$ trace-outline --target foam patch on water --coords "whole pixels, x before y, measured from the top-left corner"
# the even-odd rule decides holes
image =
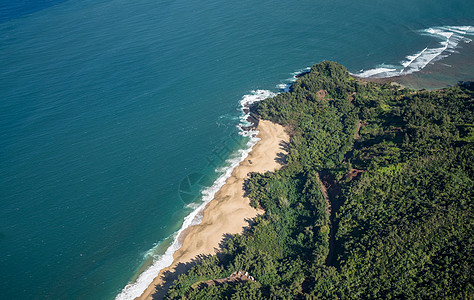
[[[384,65],[380,65],[373,69],[367,70],[362,70],[356,75],[360,77],[367,78],[371,77],[380,78],[391,77],[409,74],[422,70],[429,64],[446,57],[453,53],[454,53],[460,42],[468,43],[472,41],[468,36],[474,36],[474,27],[470,26],[443,26],[441,27],[435,27],[426,29],[419,32],[422,35],[431,36],[439,41],[435,47],[426,47],[422,50],[414,54],[407,56],[404,61],[400,62],[400,66],[392,66],[388,67]]]
[[[361,71],[361,73],[357,74],[357,76],[365,78],[372,77],[388,77],[386,76],[382,76],[385,74],[389,74],[397,71],[397,68],[389,68],[381,66],[377,67],[377,68],[364,71]]]
[[[276,94],[268,90],[254,90],[249,93],[251,94],[244,95],[240,102],[240,111],[241,109],[240,123],[236,126],[240,129],[239,134],[243,136],[251,136],[256,133],[251,130],[247,130],[246,128],[254,125],[249,119],[251,115],[250,108],[252,105],[267,98],[275,96]]]
[[[260,139],[257,137],[258,133],[257,129],[252,129],[254,124],[249,121],[250,114],[249,107],[257,102],[276,95],[275,93],[267,90],[257,90],[249,92],[251,94],[244,95],[240,102],[240,108],[241,112],[240,121],[238,125],[240,135],[250,137],[246,145],[246,149],[242,149],[232,155],[226,162],[226,166],[215,171],[221,174],[213,184],[213,185],[202,191],[201,202],[197,204],[193,202],[187,206],[194,209],[185,219],[180,229],[172,236],[173,242],[167,249],[163,255],[157,257],[151,266],[142,273],[139,276],[135,282],[127,285],[115,299],[118,300],[131,300],[140,296],[153,281],[161,270],[171,265],[173,261],[173,255],[181,246],[180,242],[184,231],[191,226],[199,224],[202,219],[202,214],[206,205],[213,199],[215,195],[222,187],[231,175],[233,171],[247,156]],[[148,257],[156,246],[146,253]]]
[[[275,86],[281,91],[279,92],[288,92],[293,83],[303,74],[304,74],[310,71],[311,69],[311,67],[307,67],[305,68],[295,72],[291,73],[292,76],[291,77],[284,80],[279,84]]]

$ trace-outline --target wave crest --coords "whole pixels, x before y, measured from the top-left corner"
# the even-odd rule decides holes
[[[444,26],[440,27],[435,27],[426,29],[419,32],[422,35],[428,35],[439,40],[437,47],[427,47],[420,51],[412,55],[408,55],[404,61],[400,62],[400,66],[392,66],[380,65],[373,69],[367,70],[362,70],[356,75],[363,78],[382,78],[391,77],[409,74],[422,70],[429,64],[446,57],[453,53],[455,48],[462,42],[468,43],[472,41],[468,36],[474,35],[474,27],[470,26]]]

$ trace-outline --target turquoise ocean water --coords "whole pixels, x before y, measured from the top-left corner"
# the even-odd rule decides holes
[[[474,1],[397,0],[337,1],[240,1],[236,2],[173,0],[119,0],[19,1],[1,0],[0,8],[0,299],[131,299],[160,268],[170,262],[176,232],[199,218],[193,214],[202,202],[210,199],[229,171],[255,140],[238,134],[242,115],[241,104],[271,95],[290,82],[294,74],[323,59],[341,62],[353,73],[365,76],[389,76],[411,74],[419,84],[440,86],[474,78],[473,60]]]

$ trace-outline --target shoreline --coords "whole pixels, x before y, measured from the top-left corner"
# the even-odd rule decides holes
[[[290,139],[283,126],[264,120],[259,120],[257,128],[259,132],[257,136],[260,139],[245,159],[233,170],[232,174],[204,209],[201,223],[188,228],[181,239],[181,246],[173,255],[173,262],[169,267],[163,268],[147,288],[138,299],[161,299],[166,293],[168,288],[177,277],[192,267],[196,261],[203,256],[216,254],[219,250],[222,242],[227,235],[242,233],[255,217],[264,212],[252,208],[249,204],[249,199],[244,196],[243,184],[249,172],[261,172],[272,171],[283,166],[278,157],[285,154],[285,145]]]
[[[157,273],[149,272],[149,278],[139,290],[143,291],[146,285],[147,287],[140,297],[137,292],[133,297],[126,292],[128,285],[117,295],[116,300],[121,299],[150,299],[155,292],[154,288],[150,292],[150,286],[156,286],[156,282],[161,285],[165,282],[170,281],[166,287],[162,289],[165,293],[173,281],[179,275],[186,272],[192,266],[190,261],[184,263],[180,263],[177,270],[175,264],[177,254],[187,236],[191,232],[191,228],[198,225],[187,225],[182,227],[177,233],[177,238],[170,247],[175,249],[169,253],[170,248],[162,255],[167,256],[167,261],[173,261],[172,263],[160,264],[158,276],[152,275]],[[381,84],[389,84],[398,86],[401,88],[409,88],[417,90],[427,89],[427,86],[414,86],[410,84],[413,79],[417,77],[424,77],[440,67],[447,67],[444,62],[455,58],[461,54],[455,52],[439,61],[435,61],[430,63],[424,68],[412,74],[406,74],[388,77],[360,77],[359,74],[349,73],[353,78],[361,82],[373,82]],[[258,129],[260,120],[255,116],[253,108],[255,103],[278,94],[265,90],[256,90],[245,96],[240,102],[242,114],[240,118],[241,122],[237,126],[240,130],[240,134],[255,139]],[[189,220],[193,224],[203,219],[203,215],[210,205],[208,201],[212,202],[219,193],[228,183],[231,178],[224,179],[221,185],[213,192],[208,195],[209,200],[202,204],[202,206],[185,218],[185,224]],[[297,72],[293,73],[293,77],[289,79],[290,83],[278,85],[280,92],[288,91],[297,79],[307,74],[310,66]],[[243,163],[248,161],[254,150],[242,151],[246,152],[242,157],[243,161],[237,162],[227,176],[233,177],[236,168],[240,168]],[[249,142],[250,149],[258,147],[260,142],[253,141]],[[445,80],[434,89],[437,89],[450,86]],[[166,271],[166,280],[158,280],[157,277],[162,277]],[[252,222],[248,222],[240,228],[243,229]],[[146,270],[136,277],[139,277],[145,274]],[[161,299],[155,295],[154,299]],[[468,44],[472,49],[473,45]],[[249,157],[244,158],[248,153]],[[429,90],[433,89],[428,87]]]
[[[435,26],[419,31],[438,40],[438,46],[428,45],[423,50],[407,56],[399,64],[394,66],[388,65],[383,65],[351,75],[362,81],[369,82],[396,84],[402,87],[417,90],[435,90],[455,85],[460,83],[459,78],[470,81],[474,67],[472,56],[474,46],[471,42],[471,38],[474,34],[474,30],[472,26]]]
[[[452,53],[452,54],[438,61],[433,61],[428,64],[422,69],[413,73],[387,77],[361,77],[353,73],[350,74],[354,79],[365,83],[370,82],[395,85],[402,89],[407,88],[418,90],[426,89],[431,90],[442,88],[450,86],[452,80],[436,80],[435,87],[432,86],[430,75],[440,68],[451,68],[451,65],[445,63],[453,60],[457,60],[457,56],[465,56],[468,54],[462,53]],[[166,281],[170,281],[168,287],[176,277],[180,274],[184,273],[191,267],[190,262],[180,264],[179,270],[175,271],[176,267],[174,262],[181,246],[186,237],[192,231],[190,227],[183,226],[181,230],[177,232],[178,238],[171,246],[178,246],[169,254],[167,249],[168,261],[173,261],[172,265],[166,264],[162,264],[159,270],[158,276],[150,276],[148,281],[142,286],[141,290],[147,286],[148,282],[152,281],[151,285],[147,287],[145,291],[140,297],[136,297],[139,293],[135,293],[134,297],[115,298],[118,299],[148,299],[152,296],[155,291],[150,292],[149,289],[156,282],[158,277],[163,277],[163,273],[167,273],[167,280],[160,280],[160,284]],[[253,107],[254,103],[277,94],[266,90],[256,90],[247,95],[246,94],[240,102],[242,111],[241,122],[237,127],[242,131],[239,134],[255,139],[258,126],[260,121],[254,114]],[[278,85],[280,92],[284,92],[288,91],[297,79],[307,74],[309,67],[293,73],[293,78],[289,79],[290,83]],[[198,222],[203,219],[203,215],[210,206],[210,202],[205,202],[198,210],[197,214],[194,213],[190,220],[194,223]],[[248,158],[244,158],[251,149],[255,149],[260,144],[254,141],[250,143],[250,149],[242,157],[243,161],[236,163],[232,169],[239,168],[244,162],[248,162],[250,155],[254,150],[251,151]],[[228,183],[231,178],[224,179],[220,186],[210,196],[208,201],[212,202],[219,193]],[[227,176],[233,177],[235,170],[230,170]],[[462,48],[468,48],[473,49],[473,44],[468,44]],[[165,294],[168,288],[166,287],[162,289]],[[247,222],[241,229],[249,225]],[[155,299],[160,299],[160,297],[152,297]],[[149,298],[144,297],[146,293]],[[197,225],[189,225],[194,227]],[[171,278],[174,274],[175,278]]]

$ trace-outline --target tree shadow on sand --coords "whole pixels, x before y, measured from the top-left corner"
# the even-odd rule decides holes
[[[162,280],[161,284],[155,287],[155,291],[152,296],[152,299],[157,300],[164,299],[169,289],[174,282],[180,275],[185,273],[189,270],[194,266],[201,263],[211,255],[199,255],[190,262],[184,263],[179,263],[175,268],[175,269],[170,271],[168,270],[163,273],[161,278]]]
[[[197,265],[202,263],[212,255],[201,255],[203,254],[197,256],[189,262],[185,263],[178,263],[176,267],[172,270],[168,270],[162,273],[161,278],[161,283],[155,287],[155,291],[152,295],[152,300],[160,300],[164,299],[169,289],[173,284],[176,279],[182,274],[186,273],[193,267]],[[219,243],[218,247],[214,249],[218,258],[222,262],[226,261],[226,256],[222,253],[222,249],[226,246],[227,241],[235,237],[231,234],[224,234],[222,239]],[[249,218],[245,219],[248,225],[244,228],[244,232],[248,230],[254,224],[255,220],[254,218]]]
[[[287,155],[289,152],[290,147],[290,143],[289,142],[281,141],[279,144],[280,147],[279,148],[284,152],[279,152],[276,157],[275,160],[277,163],[283,166],[287,164]]]

